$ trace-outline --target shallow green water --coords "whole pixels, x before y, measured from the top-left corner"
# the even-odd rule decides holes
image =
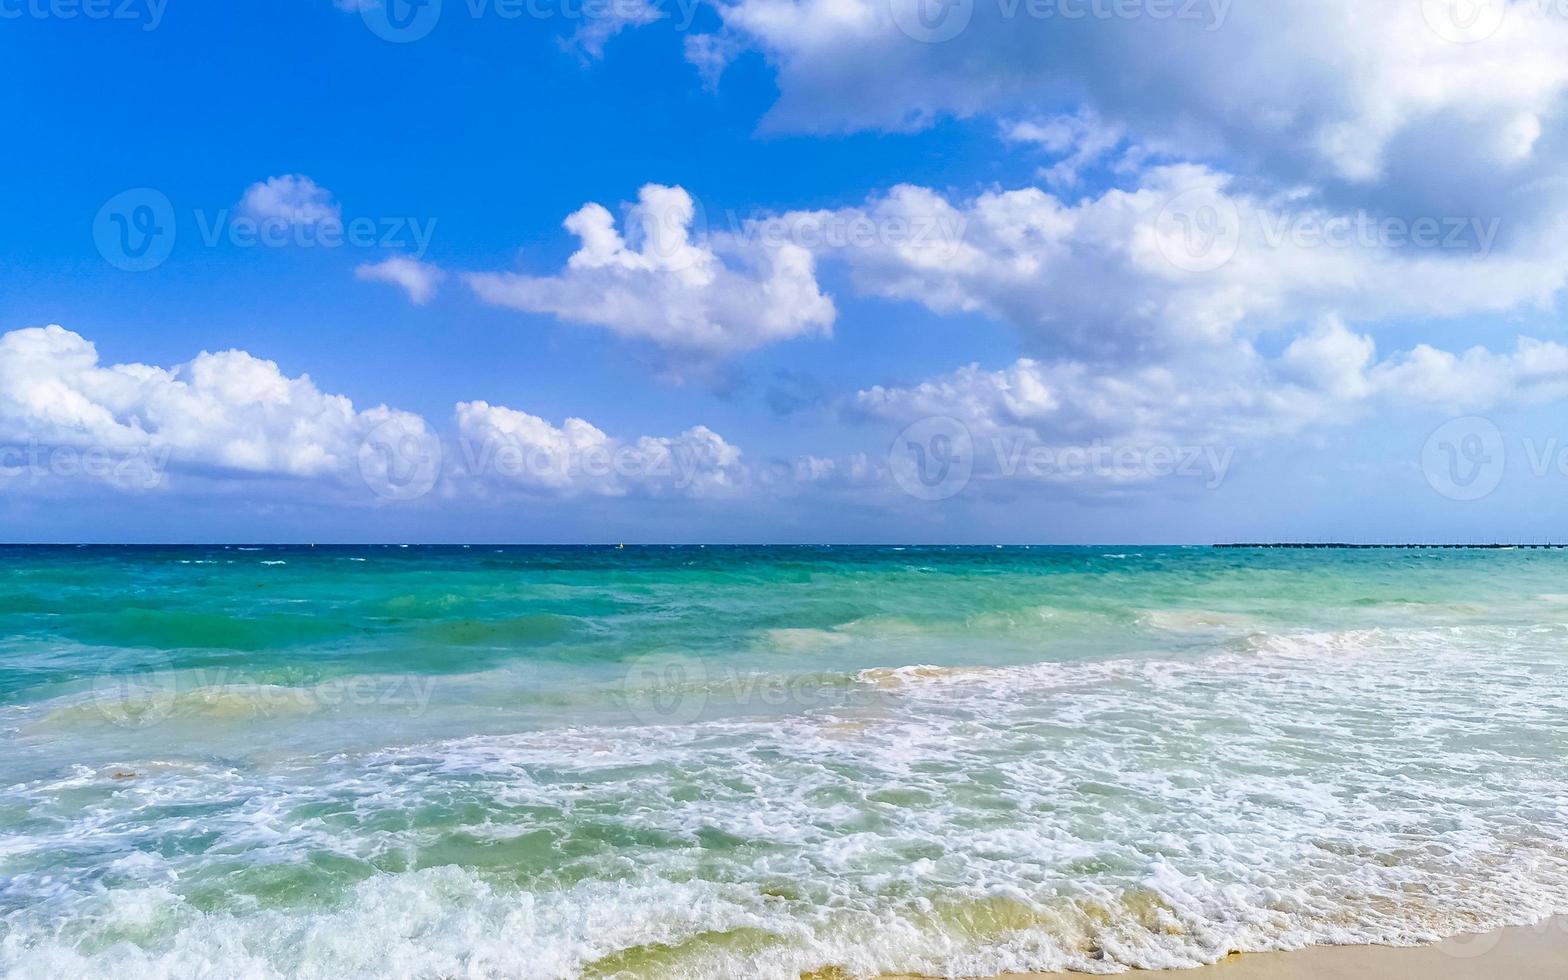
[[[1329,941],[1413,941],[1568,910],[1568,556],[1558,552],[1352,551],[1296,552],[1137,548],[114,548],[0,549],[0,750],[0,971],[20,976],[790,976],[835,966],[853,975],[1199,964],[1231,951]]]

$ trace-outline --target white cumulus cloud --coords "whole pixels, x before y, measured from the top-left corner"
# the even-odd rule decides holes
[[[462,466],[478,488],[508,489],[566,495],[624,496],[629,494],[702,496],[729,493],[743,488],[749,478],[739,450],[707,426],[695,426],[673,437],[614,438],[582,418],[568,418],[559,427],[535,415],[478,400],[456,406],[457,432],[462,445]]]
[[[581,243],[562,271],[545,277],[518,273],[474,273],[466,280],[482,301],[523,311],[551,314],[567,322],[603,327],[622,337],[650,341],[667,349],[711,357],[737,353],[787,339],[829,333],[836,315],[834,305],[817,284],[812,252],[791,243],[768,249],[719,235],[709,242],[693,234],[698,208],[683,188],[648,184],[640,190],[638,202],[627,211],[624,235],[607,208],[589,203],[566,219],[564,225]]]
[[[341,221],[341,209],[328,190],[316,184],[311,178],[296,174],[271,177],[251,185],[245,192],[239,204],[239,213],[259,221],[271,221],[289,225],[307,226]]]
[[[1140,447],[1209,444],[1235,447],[1351,422],[1373,411],[1479,411],[1510,404],[1540,403],[1568,397],[1568,346],[1522,337],[1510,353],[1475,348],[1458,355],[1423,345],[1378,361],[1374,341],[1330,317],[1296,337],[1276,359],[1264,358],[1245,342],[1178,361],[1113,369],[1072,360],[1020,359],[1005,368],[988,370],[974,364],[908,386],[875,386],[859,391],[848,407],[851,414],[901,424],[936,415],[959,419],[978,439],[1009,434],[1043,446],[1084,446],[1099,442]]]
[[[0,438],[12,444],[156,453],[171,471],[343,479],[356,473],[357,457],[367,432],[392,419],[424,432],[421,418],[382,406],[358,411],[347,397],[321,391],[308,376],[289,377],[275,363],[238,350],[202,353],[188,362],[167,369],[138,363],[103,365],[92,342],[57,325],[16,330],[0,335]]]
[[[168,368],[136,363],[103,364],[92,341],[53,324],[0,334],[0,485],[48,490],[105,485],[127,492],[181,489],[358,505],[431,500],[446,506],[472,506],[512,499],[649,498],[750,501],[866,481],[869,471],[863,457],[840,460],[812,457],[747,461],[739,448],[707,425],[692,425],[673,435],[617,436],[575,416],[557,424],[515,408],[475,400],[456,403],[448,427],[439,432],[418,415],[381,406],[360,410],[346,396],[322,392],[308,375],[288,376],[275,363],[238,350],[207,352]]]
[[[920,0],[737,0],[719,4],[724,30],[713,39],[687,45],[703,72],[713,75],[716,59],[756,49],[776,68],[780,97],[768,120],[774,127],[813,131],[919,128],[945,116],[1032,119],[1087,111],[1103,123],[1079,135],[1092,144],[1116,130],[1149,150],[1185,160],[1230,160],[1236,170],[1286,186],[1302,180],[1331,184],[1365,204],[1371,194],[1405,213],[1501,214],[1525,220],[1540,197],[1563,198],[1554,175],[1568,137],[1562,110],[1568,87],[1568,20],[1551,4],[1513,2],[1495,22],[1483,14],[1478,33],[1467,34],[1464,18],[1478,6],[1414,0],[1208,0],[1175,4],[993,3],[929,5]],[[1058,152],[1073,152],[1050,133],[1044,142]]]
[[[1198,165],[1176,164],[1151,167],[1131,186],[1072,201],[1037,187],[986,191],[969,200],[953,199],[928,188],[902,184],[860,206],[835,212],[793,212],[780,220],[799,230],[824,225],[903,231],[816,246],[819,261],[846,262],[861,293],[920,304],[939,314],[978,313],[1016,326],[1035,349],[1095,361],[1160,361],[1200,347],[1223,348],[1237,338],[1310,323],[1330,314],[1361,323],[1396,316],[1452,317],[1506,311],[1526,304],[1545,309],[1568,277],[1559,257],[1565,237],[1560,230],[1501,248],[1498,222],[1466,217],[1404,221],[1329,206],[1311,195],[1248,193],[1231,174]]]

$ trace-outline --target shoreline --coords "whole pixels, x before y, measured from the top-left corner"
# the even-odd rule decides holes
[[[1504,976],[1512,980],[1561,980],[1568,969],[1568,915],[1560,915],[1531,925],[1508,927],[1485,933],[1453,937],[1431,944],[1406,947],[1384,946],[1312,946],[1297,950],[1233,954],[1214,964],[1188,969],[1130,970],[1112,974],[1064,973],[1007,974],[991,980],[1082,980],[1086,977],[1107,975],[1145,980],[1355,980],[1375,977],[1393,980],[1488,980]],[[925,980],[911,975],[889,975],[879,980]]]

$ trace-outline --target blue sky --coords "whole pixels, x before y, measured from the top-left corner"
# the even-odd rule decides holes
[[[64,0],[0,3],[0,41],[11,90],[0,282],[0,537],[11,540],[1202,541],[1241,538],[1556,538],[1568,476],[1557,464],[1568,355],[1560,341],[1568,23],[1540,4],[1480,3],[1475,18],[1450,21],[1447,5],[1047,0],[744,0],[682,5],[633,0],[581,3],[444,0],[427,36],[394,44],[372,30],[407,0],[292,0],[246,6],[119,0],[88,17]],[[136,272],[114,243],[150,218],[166,258]],[[355,228],[363,243],[318,244]]]

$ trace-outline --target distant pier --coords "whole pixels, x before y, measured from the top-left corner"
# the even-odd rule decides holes
[[[1484,550],[1537,549],[1557,549],[1568,548],[1568,543],[1394,543],[1296,542],[1244,542],[1240,543],[1217,543],[1212,547],[1238,549],[1461,549]]]

